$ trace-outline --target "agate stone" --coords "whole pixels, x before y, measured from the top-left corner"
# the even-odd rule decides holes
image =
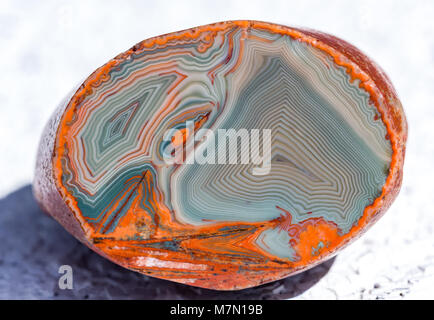
[[[230,21],[198,27],[145,40],[96,70],[62,102],[47,125],[40,144],[33,192],[42,207],[78,239],[103,256],[124,267],[151,276],[200,287],[224,290],[240,289],[279,279],[311,267],[330,257],[359,236],[383,214],[397,195],[401,184],[407,128],[404,112],[390,81],[381,69],[365,55],[347,42],[323,33],[254,21]],[[235,157],[221,157],[222,145],[235,148]],[[223,129],[236,134],[234,139],[220,134]]]

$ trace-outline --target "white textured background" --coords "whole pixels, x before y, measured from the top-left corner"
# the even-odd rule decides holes
[[[388,212],[365,236],[339,254],[329,272],[317,284],[296,298],[427,298],[434,299],[434,195],[432,186],[434,175],[432,168],[434,157],[434,1],[283,1],[262,0],[232,1],[219,0],[177,1],[59,1],[10,1],[0,0],[0,198],[31,181],[39,136],[46,121],[56,105],[75,84],[111,58],[140,41],[149,37],[209,23],[234,19],[252,19],[312,28],[334,34],[356,45],[380,64],[391,78],[404,106],[409,124],[409,135],[403,187],[400,195]]]

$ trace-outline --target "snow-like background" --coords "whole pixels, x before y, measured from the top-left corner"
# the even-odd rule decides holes
[[[434,173],[431,167],[434,159],[434,1],[287,1],[260,0],[234,1],[219,0],[175,1],[120,1],[0,0],[0,199],[32,181],[37,146],[42,128],[59,101],[82,79],[108,60],[141,40],[154,36],[200,25],[226,20],[251,19],[312,28],[333,34],[354,44],[376,60],[390,76],[404,106],[409,124],[409,136],[403,186],[400,195],[384,217],[358,241],[339,254],[327,274],[313,287],[301,294],[296,298],[434,298],[434,195],[433,191]]]

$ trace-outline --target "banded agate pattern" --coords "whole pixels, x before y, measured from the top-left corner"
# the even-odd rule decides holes
[[[258,278],[257,283],[267,281],[266,272],[279,272],[307,264],[324,251],[338,246],[340,237],[347,235],[382,191],[388,175],[393,152],[386,127],[368,92],[360,86],[360,79],[355,79],[326,52],[308,43],[271,31],[233,25],[215,30],[192,31],[193,36],[176,38],[131,52],[92,85],[92,89],[73,107],[69,106],[63,117],[55,163],[61,164],[56,172],[62,195],[79,220],[89,239],[103,252],[117,262],[129,268],[154,276],[190,284],[216,288],[218,281],[237,281],[227,279],[234,276]],[[168,164],[163,160],[169,144],[163,138],[168,130],[185,128],[187,121],[192,121],[197,129],[271,129],[271,168],[269,174],[252,175],[253,164]],[[194,150],[203,150],[212,140],[203,139],[194,142]],[[238,144],[239,151],[246,152],[244,145]],[[233,288],[251,285],[236,284]]]

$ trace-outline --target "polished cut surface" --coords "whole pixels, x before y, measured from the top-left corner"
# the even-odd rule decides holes
[[[219,289],[234,289],[252,286],[280,278],[316,264],[359,235],[382,205],[391,177],[397,138],[388,122],[387,107],[375,82],[353,62],[325,44],[296,30],[264,23],[237,21],[205,26],[147,40],[111,61],[91,75],[64,107],[59,117],[52,161],[54,182],[62,198],[79,224],[83,234],[80,238],[98,252],[126,267],[149,275],[198,286]],[[218,129],[248,130],[270,130],[270,154],[269,171],[254,175],[258,162],[221,163],[214,159],[213,146],[222,140],[217,134]],[[216,133],[212,139],[203,134],[193,140],[191,149],[187,149],[184,160],[196,152],[206,159],[205,163],[166,163],[165,156],[187,145],[190,133],[187,123],[192,123],[195,131]],[[235,146],[241,157],[252,152],[242,140]],[[165,137],[176,129],[184,134],[180,137]],[[266,152],[265,135],[258,148]]]

